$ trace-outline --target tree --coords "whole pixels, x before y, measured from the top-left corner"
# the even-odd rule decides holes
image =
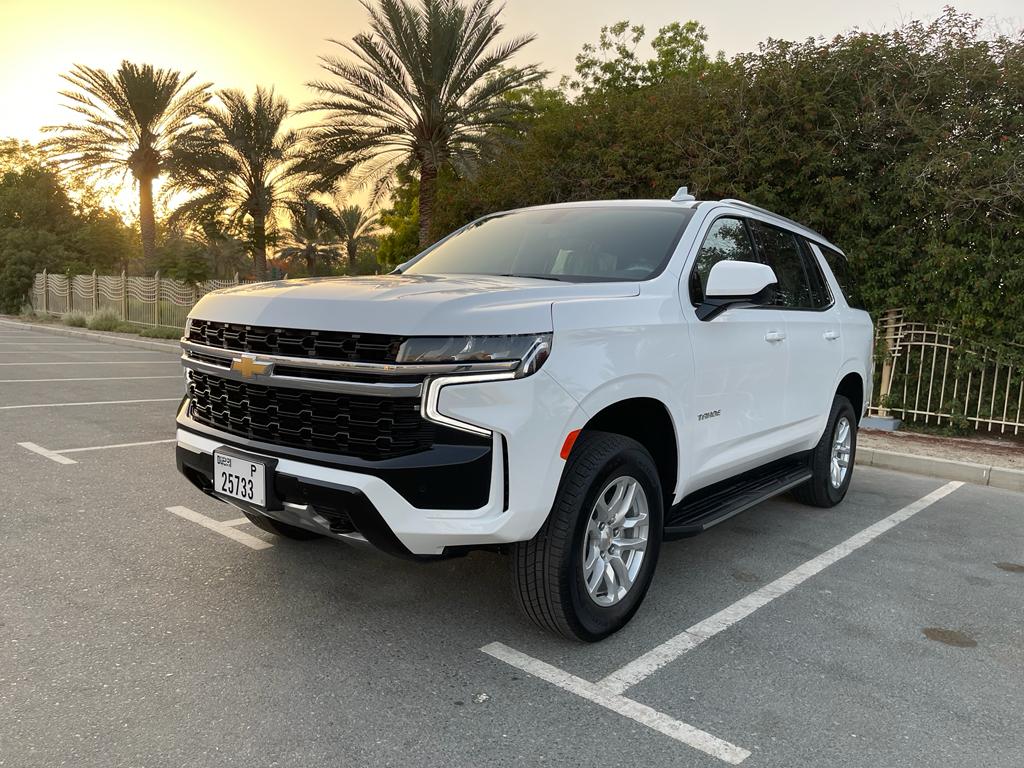
[[[358,205],[343,206],[337,210],[338,228],[345,245],[349,274],[353,274],[355,270],[357,253],[360,246],[370,241],[378,230],[378,215]]]
[[[299,140],[295,131],[285,130],[283,123],[289,113],[287,101],[275,95],[272,89],[257,88],[251,100],[240,90],[222,90],[216,95],[223,106],[205,105],[200,113],[202,121],[184,134],[173,152],[176,174],[169,185],[169,192],[186,191],[195,194],[172,213],[171,220],[201,224],[212,219],[219,219],[249,231],[249,246],[257,279],[266,279],[268,235],[274,233],[276,215],[285,212],[287,203],[297,195],[303,175],[299,168]]]
[[[755,52],[669,73],[658,81],[632,80],[621,86],[607,84],[579,98],[537,101],[538,113],[518,142],[503,146],[475,176],[444,185],[438,200],[438,226],[449,231],[484,213],[535,204],[606,198],[667,198],[683,183],[702,199],[740,198],[810,224],[845,250],[872,312],[900,306],[921,321],[947,321],[986,338],[1024,343],[1024,261],[1020,258],[1024,215],[1024,41],[1021,31],[987,38],[978,19],[949,10],[930,22],[912,21],[885,32],[850,32],[830,40],[766,41]],[[660,71],[656,61],[638,61],[636,71]]]
[[[155,259],[156,229],[153,201],[153,182],[167,169],[168,157],[190,125],[192,119],[209,97],[209,84],[188,87],[194,75],[123,61],[115,74],[79,64],[62,77],[74,88],[60,92],[70,103],[65,106],[83,118],[82,122],[46,127],[46,131],[56,133],[44,146],[68,169],[96,178],[125,177],[130,173],[139,187],[140,224],[143,253],[147,261]]]
[[[307,275],[312,276],[316,275],[321,267],[329,266],[340,259],[342,251],[342,236],[340,230],[340,221],[336,213],[321,205],[308,200],[290,207],[290,225],[284,234],[290,244],[279,250],[277,254],[279,258],[291,260],[297,258],[303,260]]]
[[[534,66],[514,67],[508,62],[535,37],[527,35],[496,45],[503,28],[498,19],[500,9],[493,0],[474,0],[466,6],[457,0],[379,0],[376,4],[363,0],[370,17],[371,32],[357,34],[349,44],[333,40],[356,60],[321,57],[322,67],[337,79],[309,83],[320,96],[305,109],[327,113],[311,133],[318,169],[328,185],[354,173],[356,184],[370,184],[374,203],[389,186],[397,167],[411,160],[419,170],[419,242],[422,247],[430,243],[438,170],[450,164],[469,168],[496,139],[500,130],[513,126],[524,113],[524,104],[508,95],[539,80],[544,74]]]
[[[115,213],[89,204],[94,197],[90,189],[70,188],[56,168],[45,163],[43,154],[31,145],[4,140],[0,145],[0,311],[18,311],[26,300],[34,275],[42,270],[86,272],[96,269],[107,271],[114,267],[119,270],[137,244],[130,231]]]
[[[711,64],[704,47],[708,37],[704,26],[693,20],[681,24],[675,21],[661,28],[650,43],[655,55],[653,59],[641,62],[636,51],[646,34],[645,27],[622,21],[601,28],[598,44],[586,43],[576,57],[575,78],[563,78],[562,85],[589,95],[603,91],[633,89],[661,83],[672,77],[687,73],[695,74],[705,71]]]

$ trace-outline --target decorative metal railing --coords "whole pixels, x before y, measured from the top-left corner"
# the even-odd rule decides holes
[[[884,312],[876,327],[876,378],[870,414],[882,416],[892,416],[908,421],[949,427],[962,431],[979,430],[990,432],[1022,434],[1024,426],[1024,347],[1011,344],[993,345],[967,339],[952,326],[944,324],[928,324],[910,321],[903,310],[895,309]]]
[[[75,312],[88,314],[100,311],[111,311],[123,320],[134,324],[183,328],[188,312],[201,297],[210,291],[256,281],[239,279],[237,273],[232,280],[211,280],[198,283],[190,283],[162,277],[157,272],[153,277],[129,276],[123,273],[119,276],[107,276],[95,274],[69,276],[44,273],[35,275],[30,302],[35,311],[55,315],[64,315]]]

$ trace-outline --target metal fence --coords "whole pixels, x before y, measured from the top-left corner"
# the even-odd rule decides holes
[[[31,296],[31,304],[34,311],[55,315],[64,315],[75,312],[89,314],[99,311],[111,311],[120,319],[134,324],[175,328],[183,328],[188,312],[201,297],[214,290],[256,281],[239,279],[237,273],[232,280],[211,280],[198,283],[190,283],[162,277],[157,272],[153,277],[129,276],[122,272],[120,276],[88,275],[69,276],[44,273],[35,275]]]
[[[975,430],[1017,435],[1024,432],[1024,347],[1010,344],[992,345],[966,339],[952,326],[940,324],[933,325],[909,321],[903,310],[895,309],[884,312],[876,328],[876,371],[880,367],[870,410],[873,415],[897,417],[907,421],[949,427],[962,431]]]

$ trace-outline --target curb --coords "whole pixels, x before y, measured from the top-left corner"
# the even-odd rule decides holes
[[[106,332],[83,331],[62,327],[52,327],[47,325],[25,322],[2,317],[0,321],[0,327],[15,327],[44,333],[48,332],[56,335],[87,339],[98,340],[115,345],[124,346],[141,347],[154,351],[166,352],[177,355],[181,355],[181,347],[175,342],[164,342],[105,333]]]
[[[898,471],[1004,489],[1013,491],[1024,492],[1024,471],[994,466],[936,458],[870,448],[858,448],[855,460],[857,464]]]

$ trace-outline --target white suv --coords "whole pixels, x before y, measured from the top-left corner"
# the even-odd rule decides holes
[[[771,496],[789,490],[808,503],[827,508],[843,500],[852,475],[857,426],[871,388],[872,326],[849,284],[844,256],[821,235],[797,223],[739,201],[698,202],[681,190],[672,201],[588,202],[537,207],[490,215],[461,228],[387,276],[296,280],[235,288],[207,295],[193,308],[182,343],[188,390],[177,415],[177,465],[190,481],[210,495],[235,505],[263,530],[297,539],[322,535],[413,557],[451,556],[486,547],[509,552],[521,606],[536,623],[568,637],[594,642],[621,628],[637,610],[652,579],[662,540],[700,532]]]

